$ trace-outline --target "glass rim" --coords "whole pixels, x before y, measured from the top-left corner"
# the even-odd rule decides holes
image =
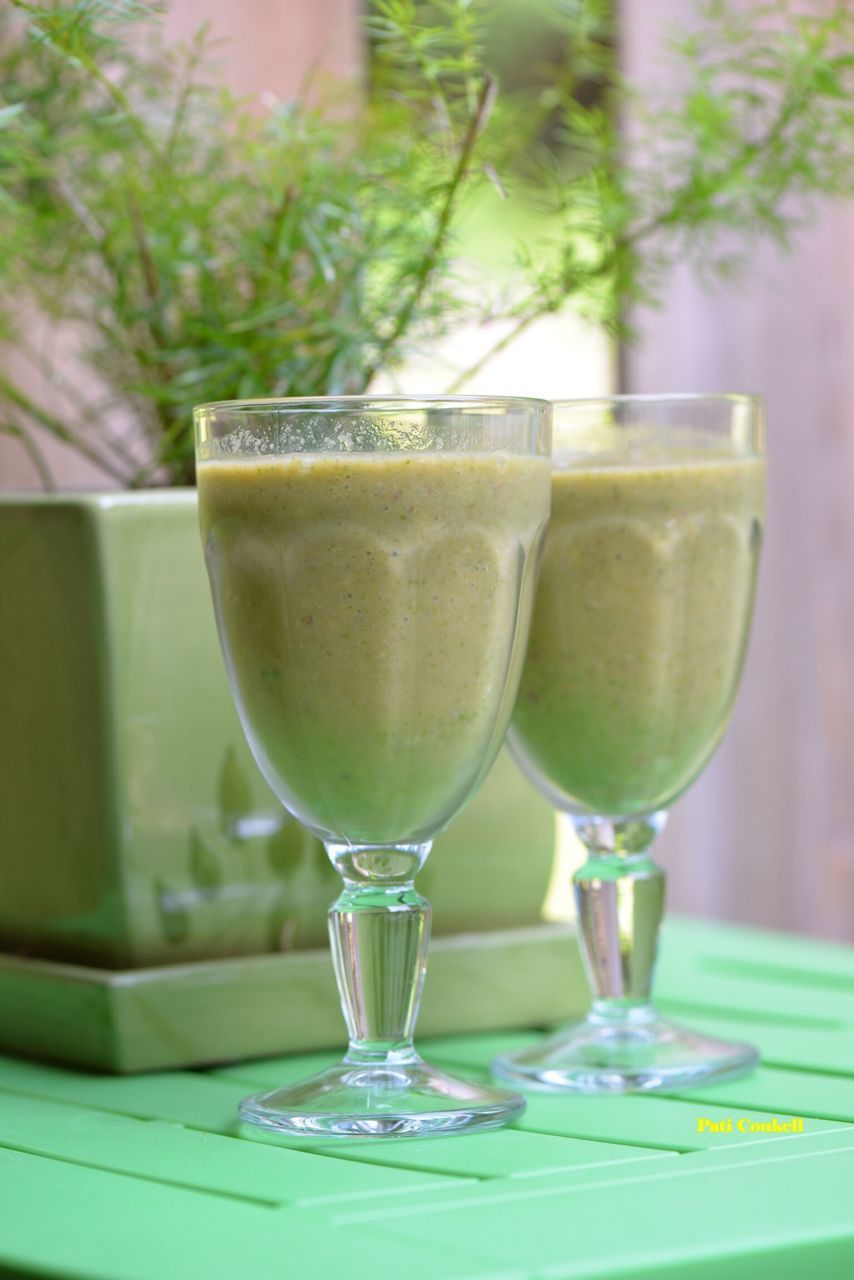
[[[761,393],[723,392],[677,392],[673,393],[622,393],[610,395],[556,399],[551,402],[554,408],[585,406],[598,406],[617,403],[709,403],[718,402],[749,406],[760,410],[764,408],[764,397]]]
[[[372,395],[354,395],[299,397],[264,397],[206,402],[194,406],[193,415],[214,410],[238,412],[267,411],[278,408],[284,411],[305,411],[319,413],[333,410],[335,406],[342,406],[344,410],[360,407],[373,412],[392,412],[403,409],[415,410],[458,406],[462,407],[473,406],[499,410],[505,407],[536,407],[539,411],[552,409],[552,401],[535,397],[488,395]]]

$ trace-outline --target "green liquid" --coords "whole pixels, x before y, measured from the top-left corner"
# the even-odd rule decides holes
[[[723,734],[738,681],[751,614],[764,505],[764,469],[759,458],[715,457],[674,463],[556,468],[553,474],[551,517],[527,656],[513,721],[512,742],[527,769],[550,784],[554,800],[605,815],[626,815],[663,807],[694,780]]]
[[[223,647],[241,717],[258,763],[278,795],[312,830],[356,843],[378,844],[426,839],[451,818],[481,779],[498,750],[512,706],[526,642],[535,556],[548,506],[549,460],[504,453],[309,454],[270,459],[202,463],[198,478],[202,531]]]

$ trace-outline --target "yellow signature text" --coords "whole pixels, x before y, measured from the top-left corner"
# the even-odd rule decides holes
[[[706,1117],[697,1117],[697,1133],[766,1133],[779,1134],[804,1132],[804,1119],[800,1117],[792,1117],[782,1118],[774,1116],[764,1120],[757,1120],[747,1117],[727,1117],[717,1120]]]

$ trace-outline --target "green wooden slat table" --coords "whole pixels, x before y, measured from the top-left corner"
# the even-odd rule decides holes
[[[11,1058],[0,1058],[0,1277],[45,1276],[99,1280],[256,1280],[343,1276],[350,1280],[590,1280],[594,1277],[725,1280],[854,1280],[854,948],[680,920],[667,929],[658,987],[661,1008],[705,1028],[753,1040],[762,1052],[761,1068],[743,1080],[682,1094],[574,1099],[535,1094],[515,1128],[477,1136],[415,1141],[275,1144],[238,1135],[234,1108],[245,1092],[297,1078],[332,1060],[328,1053],[259,1061],[218,1069],[120,1078],[91,1075]],[[527,1033],[439,1038],[420,1046],[437,1063],[484,1078],[496,1049],[528,1039]],[[802,1117],[803,1133],[739,1132],[738,1123],[765,1125]]]

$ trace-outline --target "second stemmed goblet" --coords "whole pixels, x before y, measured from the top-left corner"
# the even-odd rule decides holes
[[[649,998],[664,897],[664,873],[650,857],[650,846],[665,822],[667,807],[701,772],[725,731],[743,660],[752,610],[764,508],[764,432],[761,400],[749,396],[627,397],[555,404],[552,512],[526,662],[509,740],[522,769],[570,821],[589,856],[574,878],[581,947],[594,998],[589,1017],[524,1050],[501,1057],[493,1066],[500,1079],[546,1089],[606,1092],[684,1087],[740,1074],[757,1060],[752,1047],[715,1040],[660,1017]]]
[[[329,914],[333,962],[351,1043],[343,1062],[304,1082],[250,1098],[240,1108],[245,1121],[300,1135],[415,1136],[496,1126],[517,1116],[525,1104],[517,1094],[460,1080],[428,1066],[416,1054],[412,1039],[425,971],[431,909],[412,884],[435,836],[471,797],[502,743],[518,685],[533,602],[535,571],[550,501],[550,405],[538,400],[357,398],[240,402],[202,406],[195,411],[201,525],[218,626],[233,694],[256,762],[282,803],[322,840],[345,885]]]

